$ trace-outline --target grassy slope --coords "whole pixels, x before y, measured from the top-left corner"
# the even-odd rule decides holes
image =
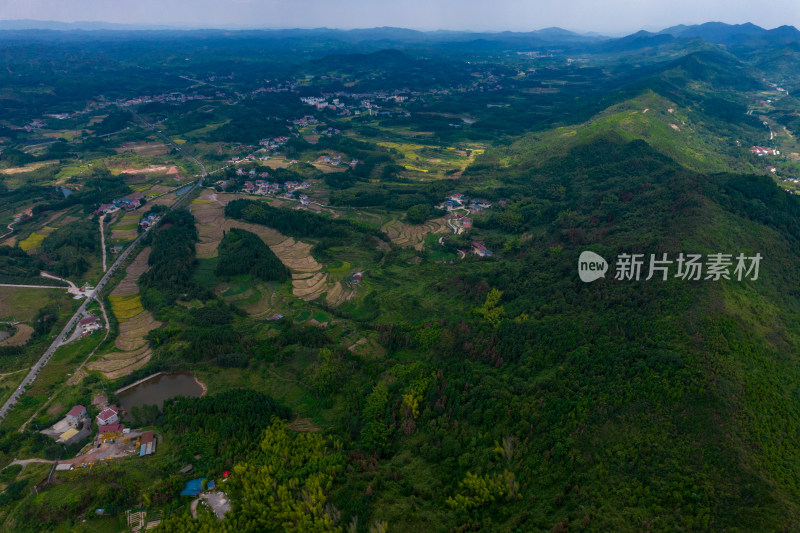
[[[638,96],[609,108],[583,124],[558,128],[535,136],[526,136],[511,147],[509,162],[518,161],[517,154],[524,154],[524,160],[545,160],[550,157],[565,155],[571,148],[587,143],[601,134],[612,135],[622,142],[640,139],[687,168],[701,172],[716,172],[730,170],[753,171],[752,167],[736,157],[735,138],[712,131],[701,116],[689,109],[683,108],[666,98],[648,89]]]

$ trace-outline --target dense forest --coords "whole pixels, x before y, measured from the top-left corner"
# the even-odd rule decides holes
[[[220,258],[215,270],[215,275],[224,278],[244,274],[251,274],[255,277],[264,281],[282,281],[288,278],[290,274],[289,270],[261,239],[253,233],[237,228],[231,228],[224,236],[219,247],[219,254]]]
[[[197,239],[197,232],[194,219],[188,211],[178,210],[169,213],[162,219],[159,227],[147,237],[152,241],[152,251],[148,261],[152,268],[140,277],[139,282],[142,292],[142,302],[145,308],[155,311],[175,303],[179,299],[207,298],[206,292],[191,280],[196,261],[195,243]]]

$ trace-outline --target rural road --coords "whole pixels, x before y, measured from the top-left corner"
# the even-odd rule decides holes
[[[15,220],[7,225],[7,227],[9,230],[8,232],[2,235],[0,235],[0,239],[2,239],[14,232],[13,225],[14,224],[15,224],[17,220],[15,218]]]
[[[141,233],[117,258],[91,293],[87,293],[87,297],[44,353],[18,387],[0,409],[0,424],[6,418],[8,414],[50,359],[55,352],[70,335],[81,318],[85,315],[88,304],[101,292],[120,266],[125,262],[132,251],[136,249],[138,245],[154,226],[150,226]],[[205,167],[198,161],[179,146],[132,110],[128,110],[147,127],[165,139],[167,143],[173,146],[181,153],[197,164],[201,170],[201,176],[194,186],[176,199],[170,209],[176,209],[197,187],[202,186],[203,181],[207,174]]]
[[[102,260],[103,268],[103,272],[107,272],[107,254],[105,241],[104,228],[104,224],[106,213],[103,213],[99,219],[100,232],[101,236]]]

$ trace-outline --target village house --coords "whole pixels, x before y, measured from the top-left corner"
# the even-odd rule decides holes
[[[82,331],[82,335],[90,334],[97,330],[102,329],[103,325],[102,320],[98,317],[93,315],[89,315],[79,321],[79,326]]]
[[[151,212],[142,218],[139,223],[140,226],[145,229],[157,223],[160,218],[156,213]]]
[[[120,420],[118,415],[119,411],[117,407],[113,405],[110,405],[100,413],[96,418],[99,426],[116,423]]]
[[[115,434],[113,435],[103,435],[102,439],[103,438],[114,438],[117,434],[121,434],[125,428],[124,424],[117,422],[113,423],[105,424],[98,426],[98,434]]]
[[[118,210],[118,207],[112,203],[110,204],[101,204],[93,213],[97,215],[101,215],[107,213],[112,213]]]
[[[73,425],[77,425],[81,421],[87,416],[87,412],[85,407],[81,405],[74,405],[66,415],[66,419],[69,424]]]
[[[754,153],[760,157],[767,155],[779,155],[780,153],[779,151],[774,149],[761,146],[754,146],[749,150]]]
[[[139,208],[143,202],[143,195],[140,193],[135,193],[128,197],[117,199],[113,201],[114,205],[120,208],[124,208],[126,210],[131,210]]]
[[[153,431],[146,431],[141,435],[140,440],[140,447],[139,452],[140,458],[155,453],[156,445],[155,435]]]
[[[488,257],[493,255],[492,251],[488,249],[482,244],[477,242],[473,242],[472,244],[474,251],[474,253],[481,257]]]

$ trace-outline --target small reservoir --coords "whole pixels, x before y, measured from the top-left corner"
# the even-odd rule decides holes
[[[134,384],[117,391],[122,408],[129,414],[134,406],[140,407],[144,405],[157,405],[160,410],[165,400],[178,396],[199,397],[203,395],[206,387],[199,383],[191,372],[177,372],[175,373],[159,373],[144,379]]]

